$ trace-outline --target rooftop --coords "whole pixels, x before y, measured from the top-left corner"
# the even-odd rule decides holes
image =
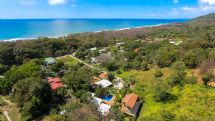
[[[107,72],[104,72],[100,73],[98,77],[102,79],[104,79],[108,78],[108,76]]]
[[[122,101],[126,106],[132,109],[134,108],[136,101],[137,103],[138,98],[139,98],[137,94],[133,93],[129,94],[126,94]]]
[[[53,91],[57,91],[55,90],[61,87],[64,87],[64,85],[61,81],[59,77],[51,78],[50,76],[48,79],[49,84],[50,82],[50,86],[52,90]]]
[[[99,111],[103,114],[101,115],[107,116],[109,113],[110,108],[112,107],[106,104],[102,103],[99,105],[98,111]]]
[[[51,78],[53,77],[48,77],[48,82],[51,83],[56,83],[61,82],[61,79],[59,77]]]
[[[111,86],[113,84],[108,80],[104,79],[95,83],[96,85],[100,85],[104,88]]]
[[[62,87],[64,87],[63,83],[59,82],[57,83],[51,83],[50,85],[52,90],[55,91],[59,88]]]
[[[51,57],[47,58],[45,58],[46,65],[47,64],[53,64],[57,61],[53,58]]]

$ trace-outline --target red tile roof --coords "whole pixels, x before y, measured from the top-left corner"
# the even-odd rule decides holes
[[[51,83],[50,86],[51,84],[51,88],[53,91],[57,91],[55,90],[61,87],[63,87],[65,86],[61,83]]]
[[[102,72],[101,75],[100,73],[98,77],[102,79],[104,79],[108,78],[108,76],[107,72]]]
[[[101,80],[101,79],[95,76],[94,75],[91,79],[90,83],[93,84],[94,84],[99,81]]]
[[[129,94],[125,94],[127,95],[123,98],[122,102],[128,107],[132,109],[135,105],[136,101],[137,103],[138,98],[139,98],[137,94],[133,93]]]
[[[48,78],[48,81],[50,84],[52,91],[57,91],[55,90],[61,87],[64,87],[64,85],[61,81],[59,77],[54,77],[56,78]]]
[[[50,83],[56,83],[61,82],[60,78],[59,77],[51,78],[49,76],[48,81]]]

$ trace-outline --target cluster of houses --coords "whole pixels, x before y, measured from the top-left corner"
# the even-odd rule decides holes
[[[137,114],[141,103],[140,103],[138,95],[134,93],[130,93],[132,94],[126,94],[122,101],[122,106],[120,111],[123,113],[128,114],[128,115],[136,117]],[[115,103],[114,101],[115,97],[111,95],[102,97],[95,97],[95,95],[96,94],[92,93],[93,101],[92,99],[93,105],[94,103],[98,110],[102,115],[107,116],[109,115],[109,113],[111,106]],[[124,81],[120,78],[116,77],[115,82],[113,83],[108,80],[107,81],[108,75],[106,72],[102,72],[96,77],[97,76],[92,77],[91,84],[94,85],[99,85],[103,87],[101,88],[106,88],[112,86],[116,89],[121,89],[124,87],[123,82]]]
[[[93,98],[92,102],[97,108],[99,112],[101,112],[102,115],[107,116],[109,115],[109,111],[111,107],[112,104],[113,106],[115,97],[111,95],[109,96],[97,97],[96,98],[94,93],[92,93],[92,94],[92,98]],[[102,72],[97,76],[92,77],[91,82],[91,86],[101,86],[103,88],[107,88],[113,86],[113,83],[112,82],[108,80],[108,74],[106,72]]]
[[[90,83],[92,87],[100,86],[103,88],[113,87],[114,88],[119,90],[123,88],[124,87],[122,78],[116,77],[113,82],[109,81],[108,78],[108,73],[106,72],[102,72],[97,75],[99,76],[93,76]],[[139,98],[137,94],[133,93],[129,94],[126,94],[122,101],[122,106],[120,111],[131,116],[136,116],[140,106]],[[108,116],[110,111],[111,106],[115,103],[115,96],[113,95],[104,96],[100,97],[96,97],[94,93],[92,93],[92,100],[91,102],[96,106],[98,111],[104,116]],[[47,79],[50,85],[52,91],[54,92],[59,88],[65,87],[66,86],[62,83],[60,78],[58,77],[48,77]],[[56,63],[56,59],[50,57],[45,59],[45,65],[51,65]]]
[[[50,85],[52,91],[54,92],[59,88],[65,87],[64,86],[64,84],[62,83],[60,78],[58,77],[48,77],[47,79]],[[56,60],[54,58],[50,57],[49,58],[45,58],[45,64],[46,66],[54,64],[56,64]]]
[[[109,55],[110,56],[111,56],[111,52],[109,52],[107,47],[102,48],[98,49],[97,47],[92,47],[94,48],[91,48],[88,50],[93,51],[99,50],[98,51],[100,55],[105,54]],[[122,52],[120,53],[124,52],[123,45],[126,43],[122,42],[118,42],[114,44],[116,45],[114,47],[118,48],[119,52]],[[94,63],[99,63],[99,61],[97,57],[91,57],[90,59],[92,60],[89,62]]]

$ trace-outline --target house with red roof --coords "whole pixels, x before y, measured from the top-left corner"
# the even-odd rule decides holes
[[[139,96],[137,94],[133,93],[129,94],[126,94],[122,101],[122,105],[121,112],[125,113],[132,116],[136,117],[137,114],[141,103],[137,100],[139,100]]]
[[[49,83],[52,91],[56,91],[58,88],[63,87],[64,87],[64,84],[62,83],[60,78],[58,77],[53,78],[49,77],[48,80]]]

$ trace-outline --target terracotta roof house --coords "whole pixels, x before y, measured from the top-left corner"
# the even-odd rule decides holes
[[[99,81],[101,80],[101,79],[95,76],[94,75],[91,79],[90,83],[93,84],[94,84]]]
[[[48,78],[48,81],[50,85],[52,91],[56,91],[58,88],[63,87],[64,87],[64,85],[61,81],[59,77],[54,77],[56,78]]]
[[[107,72],[101,72],[98,77],[102,79],[107,79],[108,77],[108,76]]]
[[[56,63],[56,60],[54,58],[50,57],[49,58],[45,58],[45,64],[47,65],[51,65]]]
[[[63,83],[52,83],[50,84],[52,91],[56,91],[58,88],[63,87],[64,87]]]
[[[53,77],[48,77],[48,82],[51,83],[56,83],[61,82],[60,78],[59,77],[51,78]]]
[[[122,101],[122,105],[121,112],[125,113],[132,116],[136,117],[137,114],[141,103],[138,101],[139,97],[137,94],[133,93],[129,94],[126,94]]]

